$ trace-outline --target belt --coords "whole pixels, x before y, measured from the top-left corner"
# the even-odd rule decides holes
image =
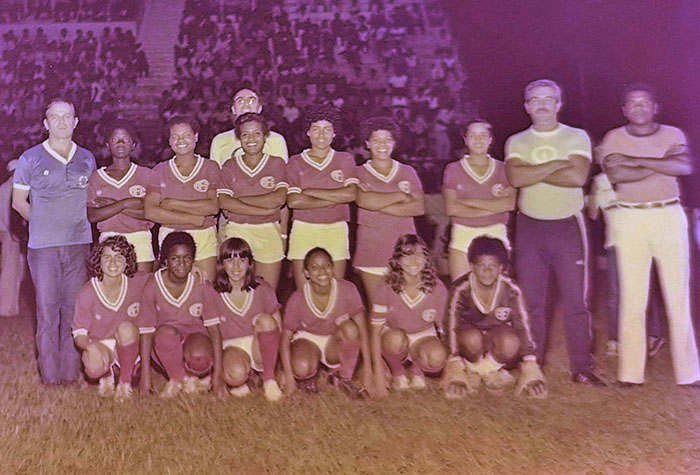
[[[651,202],[635,203],[617,203],[609,206],[604,209],[607,210],[616,208],[633,209],[649,209],[660,208],[673,205],[680,203],[680,199],[676,198],[675,199],[664,201]]]

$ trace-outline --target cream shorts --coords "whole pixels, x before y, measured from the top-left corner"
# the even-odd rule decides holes
[[[262,372],[262,362],[256,358],[254,348],[255,341],[253,335],[246,336],[226,339],[224,339],[222,343],[223,351],[230,347],[238,348],[244,351],[248,355],[251,368],[258,372]],[[259,350],[258,353],[258,358],[259,358]]]
[[[314,334],[304,331],[296,331],[292,337],[291,341],[293,342],[300,339],[308,340],[315,344],[321,351],[321,361],[326,367],[331,368],[337,368],[341,365],[339,363],[329,364],[326,357],[326,347],[332,335],[318,335]]]
[[[283,241],[282,240],[279,223],[252,224],[228,222],[225,228],[223,240],[233,237],[241,238],[247,242],[253,252],[254,260],[261,263],[275,263],[284,259]]]
[[[292,227],[290,235],[289,248],[287,258],[290,260],[303,260],[307,252],[316,247],[321,247],[327,250],[331,256],[333,261],[348,260],[349,256],[348,223],[344,221],[332,223],[310,223],[302,221],[293,221]]]

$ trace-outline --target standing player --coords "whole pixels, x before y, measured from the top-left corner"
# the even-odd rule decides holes
[[[332,381],[339,389],[352,397],[361,397],[363,393],[351,382],[360,352],[363,360],[362,382],[364,390],[371,391],[372,378],[369,346],[365,321],[365,311],[361,298],[354,285],[348,281],[336,279],[333,275],[333,264],[329,254],[324,248],[313,248],[306,255],[303,262],[305,278],[309,281],[291,295],[285,307],[280,354],[285,376],[284,386],[286,395],[290,395],[297,389],[296,379],[304,380],[304,386],[312,392],[316,392],[316,374],[320,363],[339,372],[332,374]]]
[[[106,128],[107,144],[113,160],[109,166],[100,168],[90,177],[88,188],[88,205],[87,212],[89,221],[97,224],[101,241],[111,236],[122,235],[135,247],[139,272],[151,272],[154,259],[151,230],[154,224],[144,218],[144,200],[151,170],[131,162],[131,156],[137,145],[137,133],[131,123],[123,120],[115,120]]]
[[[388,262],[397,239],[404,234],[414,234],[416,231],[413,217],[424,214],[424,198],[422,185],[418,176],[412,167],[398,162],[390,156],[401,131],[392,119],[379,117],[367,120],[363,125],[363,135],[366,139],[365,143],[370,152],[370,159],[356,169],[359,182],[356,201],[358,206],[356,247],[352,264],[358,271],[362,280],[368,300],[372,301],[375,292],[384,281]]]
[[[219,324],[221,320],[216,315],[215,296],[209,284],[198,283],[191,272],[196,254],[196,245],[191,235],[183,232],[172,232],[163,240],[159,259],[165,266],[150,276],[144,287],[139,315],[137,320],[141,337],[141,372],[140,389],[143,394],[148,393],[151,387],[150,368],[151,356],[165,371],[169,380],[160,397],[167,398],[173,397],[183,390],[187,393],[193,393],[208,389],[209,385],[213,384],[214,391],[218,393],[223,390],[221,375],[222,350]],[[211,381],[208,376],[212,372]]]
[[[516,393],[524,392],[531,397],[547,397],[544,377],[537,365],[529,318],[521,292],[517,284],[503,274],[508,262],[507,250],[501,239],[481,235],[473,240],[467,252],[472,271],[456,280],[452,285],[448,309],[446,334],[451,356],[443,380],[446,397],[451,399],[464,397],[466,393],[474,392],[482,379],[487,389],[493,392],[500,392],[507,386],[513,383],[514,379],[506,369],[520,363],[521,374]]]
[[[442,193],[447,214],[451,217],[452,227],[448,258],[450,277],[452,281],[465,274],[470,270],[467,252],[472,239],[480,235],[488,235],[501,239],[508,249],[510,247],[507,235],[507,225],[509,214],[515,207],[516,193],[507,181],[504,164],[490,156],[488,152],[493,139],[491,124],[481,119],[477,119],[468,123],[463,138],[469,153],[457,161],[447,165],[443,176]]]
[[[175,116],[168,121],[169,143],[175,155],[172,159],[158,164],[153,168],[147,190],[144,206],[145,218],[161,224],[158,239],[160,245],[167,235],[175,230],[188,232],[195,240],[197,252],[194,262],[208,280],[212,279],[215,272],[217,245],[215,225],[215,216],[219,210],[216,192],[220,185],[220,169],[216,164],[194,153],[198,137],[199,124],[192,118],[187,116]]]
[[[355,161],[352,155],[346,152],[338,152],[330,147],[339,121],[338,111],[330,105],[317,105],[310,108],[305,115],[307,133],[312,147],[291,158],[288,168],[288,177],[289,185],[287,205],[294,210],[288,257],[292,262],[295,282],[297,290],[302,289],[306,280],[303,261],[307,252],[314,247],[322,247],[328,251],[333,261],[333,272],[336,280],[344,279],[346,263],[349,256],[348,222],[350,217],[348,204],[355,200],[357,184]]]
[[[277,401],[283,396],[275,378],[275,371],[280,341],[280,307],[273,288],[265,281],[256,280],[252,250],[243,239],[231,238],[222,243],[217,260],[217,270],[214,286],[220,298],[217,299],[223,345],[223,379],[231,388],[230,393],[240,397],[250,394],[250,389],[247,383],[251,369],[262,373],[263,387],[265,398],[270,401]]]
[[[584,204],[582,187],[587,179],[591,158],[590,141],[585,131],[558,123],[558,114],[561,107],[561,94],[559,86],[553,81],[544,79],[530,82],[524,90],[525,102],[524,106],[532,121],[531,127],[508,138],[505,146],[506,156],[506,171],[510,184],[519,189],[518,210],[515,229],[515,268],[532,320],[532,329],[538,361],[544,361],[547,330],[547,313],[549,276],[553,274],[557,284],[563,312],[571,378],[574,382],[599,386],[606,384],[593,372],[591,317],[586,305],[587,283],[587,243],[585,226],[581,212]]]
[[[437,335],[441,332],[448,292],[436,274],[427,248],[420,238],[413,233],[400,237],[396,242],[389,263],[389,270],[385,282],[375,294],[370,317],[372,350],[374,367],[375,388],[379,395],[386,395],[386,384],[382,358],[387,364],[393,376],[393,385],[397,390],[424,389],[426,385],[424,373],[438,373],[444,368],[448,353]],[[405,361],[409,362],[410,381],[406,374]]]
[[[73,132],[78,123],[73,103],[63,99],[53,99],[47,106],[43,123],[49,134],[46,141],[27,150],[21,155],[13,177],[12,207],[29,223],[28,261],[36,295],[37,324],[36,341],[40,374],[44,384],[58,384],[76,381],[79,375],[80,358],[72,339],[71,326],[77,294],[88,278],[85,264],[92,238],[86,211],[88,179],[96,168],[94,155],[72,141]]]
[[[655,91],[646,83],[632,83],[624,90],[622,110],[628,124],[608,131],[601,144],[602,164],[611,181],[616,184],[617,202],[615,212],[610,214],[610,224],[618,255],[618,270],[620,290],[620,302],[618,379],[622,385],[639,385],[643,384],[647,352],[646,341],[645,311],[649,294],[650,269],[653,260],[656,264],[667,310],[671,351],[676,382],[682,385],[700,385],[700,367],[690,309],[689,286],[689,251],[687,218],[681,205],[677,177],[691,173],[692,167],[686,137],[680,129],[657,123],[655,119],[659,104]]]
[[[284,247],[279,223],[281,206],[285,204],[287,192],[286,166],[281,158],[269,155],[263,152],[269,130],[267,124],[259,114],[247,113],[236,118],[236,134],[242,145],[244,154],[236,156],[224,164],[221,172],[222,188],[218,190],[219,205],[228,221],[223,238],[235,237],[242,238],[251,246],[256,265],[254,271],[275,289],[278,283],[282,261],[284,257]]]
[[[139,333],[135,321],[140,309],[140,301],[143,284],[147,274],[135,274],[137,267],[136,255],[133,247],[124,236],[113,236],[107,238],[93,248],[88,263],[88,270],[91,278],[83,287],[78,295],[72,327],[75,344],[82,352],[82,359],[87,376],[92,379],[99,379],[99,394],[103,397],[115,396],[116,401],[122,401],[130,398],[132,394],[132,375],[139,351]],[[119,381],[115,392],[113,367],[114,363],[120,367]]]

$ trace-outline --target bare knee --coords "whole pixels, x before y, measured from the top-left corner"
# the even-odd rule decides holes
[[[417,352],[421,364],[424,368],[436,371],[438,371],[444,367],[447,359],[447,350],[436,337],[431,337],[419,343],[419,347],[417,348]]]
[[[97,342],[89,345],[82,354],[82,361],[84,365],[86,375],[92,379],[97,379],[106,374],[109,370],[112,363],[112,358],[111,351],[104,344]]]
[[[520,340],[516,333],[511,329],[507,327],[498,327],[490,332],[489,338],[490,340],[489,350],[494,358],[501,363],[508,364],[512,363],[518,358],[520,350]]]
[[[208,337],[200,333],[196,333],[189,336],[185,341],[183,350],[186,358],[200,358],[204,357],[209,358],[213,358],[213,348],[211,342]]]
[[[256,317],[254,324],[254,329],[259,332],[272,331],[278,329],[278,324],[276,320],[271,315],[267,314],[261,314]]]
[[[130,322],[124,321],[119,324],[117,328],[116,335],[116,339],[119,344],[124,345],[129,345],[137,342],[139,334],[136,326]]]
[[[354,321],[350,320],[347,320],[340,324],[336,332],[336,336],[339,341],[348,342],[355,342],[360,340],[360,332],[358,327]]]
[[[475,362],[485,353],[485,347],[483,335],[480,330],[472,326],[468,326],[458,331],[456,336],[459,353],[470,361]]]
[[[291,350],[291,363],[294,376],[298,379],[305,379],[311,377],[316,374],[320,357],[320,351],[313,343],[301,340],[293,343]]]
[[[229,386],[236,387],[243,385],[248,379],[250,369],[247,355],[241,350],[237,348],[228,348],[224,351],[223,358],[223,376],[225,381]]]
[[[404,354],[408,352],[408,339],[406,335],[403,331],[396,329],[387,329],[382,335],[382,350],[388,353],[399,354]]]

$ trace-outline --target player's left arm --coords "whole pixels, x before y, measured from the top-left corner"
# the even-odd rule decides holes
[[[12,208],[19,213],[22,218],[26,221],[29,221],[29,218],[31,209],[31,205],[29,201],[29,196],[30,192],[29,189],[25,189],[21,188],[13,187],[12,196]]]
[[[186,200],[175,198],[163,198],[160,203],[161,208],[171,211],[177,211],[199,216],[209,216],[217,214],[219,207],[215,189],[211,188],[207,192],[206,198],[193,200]]]
[[[287,195],[287,187],[280,187],[279,189],[265,194],[242,196],[238,196],[237,199],[242,202],[251,206],[266,209],[277,209],[285,204]]]
[[[302,190],[301,194],[314,198],[331,202],[337,204],[343,204],[355,201],[357,193],[357,186],[354,184],[348,184],[343,187],[332,189],[306,188]]]
[[[551,185],[566,187],[572,187],[576,188],[581,187],[586,183],[588,178],[591,164],[590,158],[583,155],[576,154],[568,155],[569,166],[556,171],[551,174],[542,181]]]
[[[516,199],[516,190],[509,186],[504,189],[504,196],[485,199],[470,198],[457,200],[459,204],[491,212],[492,213],[499,213],[511,211],[515,209]]]
[[[425,205],[424,194],[422,190],[416,190],[411,193],[405,194],[407,199],[403,202],[392,204],[379,210],[383,212],[395,216],[404,216],[408,217],[415,216],[419,216],[425,214]]]

